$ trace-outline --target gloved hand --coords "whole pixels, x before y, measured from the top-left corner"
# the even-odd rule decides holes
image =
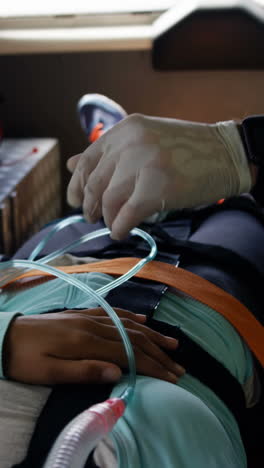
[[[91,222],[95,222],[103,215],[106,225],[111,229],[113,238],[118,239],[124,238],[130,230],[149,216],[159,211],[188,208],[215,202],[221,198],[227,198],[248,191],[252,184],[249,167],[244,150],[235,122],[231,121],[212,124],[197,123],[172,119],[150,117],[134,113],[116,125],[80,154],[68,159],[67,167],[73,174],[67,190],[68,203],[75,207],[83,205],[84,216]]]

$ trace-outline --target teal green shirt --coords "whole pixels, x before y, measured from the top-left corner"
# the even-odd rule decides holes
[[[219,398],[210,389],[187,373],[174,385],[151,377],[138,376],[135,394],[124,415],[117,423],[111,435],[118,454],[119,466],[123,468],[153,468],[157,467],[172,468],[246,468],[246,458],[235,419]],[[157,320],[162,320],[173,325],[180,325],[183,331],[218,360],[244,385],[253,373],[253,359],[250,351],[231,324],[223,317],[208,307],[188,297],[178,296],[167,291],[162,298],[154,316]],[[7,315],[14,316],[17,312],[25,314],[39,314],[53,309],[86,307],[91,308],[97,306],[81,291],[63,282],[59,278],[38,286],[31,290],[26,290],[15,294],[3,292],[0,296],[0,309],[3,313],[2,320],[0,314],[0,342],[2,343],[8,324]],[[98,273],[77,274],[76,276],[95,290],[113,280],[110,276]],[[113,395],[119,395],[126,382],[125,378],[113,389]],[[217,461],[212,455],[217,453]]]

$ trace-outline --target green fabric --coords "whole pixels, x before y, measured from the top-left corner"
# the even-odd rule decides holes
[[[112,432],[112,438],[117,450],[120,468],[153,468],[157,467],[176,468],[242,468],[246,467],[246,458],[237,425],[231,413],[212,391],[187,373],[176,385],[148,377],[138,376],[135,395],[124,416],[118,422]],[[253,372],[253,361],[250,351],[230,324],[221,316],[210,308],[191,299],[166,292],[161,300],[154,317],[159,320],[163,320],[173,325],[179,325],[195,341],[223,363],[243,386]],[[82,292],[64,283],[58,278],[28,291],[24,291],[13,295],[2,293],[0,297],[0,309],[4,312],[21,312],[25,314],[36,314],[57,308],[90,307],[95,306]],[[76,276],[91,287],[97,289],[110,281],[111,277],[99,273],[78,274]],[[125,384],[125,377],[122,382],[114,388],[113,395],[118,395]]]
[[[230,412],[218,397],[198,380],[186,373],[176,385],[143,376],[138,377],[135,396],[125,413],[124,417],[119,420],[112,433],[112,438],[119,457],[119,466],[130,468],[136,467],[197,468],[243,468],[247,466],[246,457],[236,421]],[[222,362],[239,381],[243,385],[253,372],[253,362],[251,354],[247,347],[230,324],[220,315],[208,307],[188,298],[178,297],[167,292],[163,297],[155,314],[155,318],[174,325],[180,325],[183,331],[207,351]],[[124,387],[124,382],[114,389],[112,396],[118,396]]]

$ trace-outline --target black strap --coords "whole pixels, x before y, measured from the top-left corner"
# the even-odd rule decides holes
[[[180,327],[174,326],[148,317],[146,324],[152,329],[167,336],[170,336],[179,340],[179,345],[176,350],[166,352],[176,362],[184,367],[190,374],[198,379],[212,390],[226,405],[234,415],[239,425],[244,424],[244,419],[246,406],[244,393],[240,384],[234,376],[217,360],[208,353],[200,346],[196,343],[183,332]]]
[[[204,244],[197,242],[187,240],[187,241],[176,240],[165,232],[160,226],[154,226],[152,233],[161,241],[156,241],[159,249],[160,248],[164,249],[163,245],[165,243],[167,251],[170,249],[174,252],[181,254],[181,260],[188,263],[187,258],[194,260],[198,263],[209,261],[213,264],[231,274],[253,291],[254,291],[256,302],[258,297],[261,304],[263,293],[263,274],[252,262],[229,249],[221,246]],[[264,314],[262,308],[261,311],[254,311],[254,314],[263,326],[264,324]]]
[[[212,390],[226,405],[233,414],[238,424],[247,456],[251,457],[252,453],[259,452],[263,439],[263,425],[262,423],[264,411],[264,391],[262,391],[259,402],[253,408],[246,408],[245,396],[242,387],[236,378],[217,360],[210,355],[205,350],[192,340],[178,327],[150,318],[148,318],[145,324],[154,330],[164,335],[173,337],[179,340],[179,345],[175,351],[166,351],[170,357],[185,368],[187,372],[198,379]],[[261,388],[264,389],[264,376],[263,369],[259,363],[255,360],[255,367],[259,377]]]

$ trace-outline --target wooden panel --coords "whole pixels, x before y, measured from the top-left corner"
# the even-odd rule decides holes
[[[12,218],[11,205],[11,198],[7,198],[3,200],[0,206],[0,254],[10,255],[13,251],[14,247],[13,226]]]
[[[56,140],[48,139],[8,139],[3,142],[1,149],[0,182],[0,196],[1,210],[0,214],[1,230],[1,253],[9,255],[19,248],[22,243],[46,224],[61,216],[61,180],[59,148]]]
[[[60,172],[58,147],[51,149],[47,154],[31,171],[18,185],[16,189],[16,195],[13,199],[14,227],[15,235],[15,248],[17,249],[23,242],[40,229],[47,223],[55,219],[61,215],[61,195]]]

